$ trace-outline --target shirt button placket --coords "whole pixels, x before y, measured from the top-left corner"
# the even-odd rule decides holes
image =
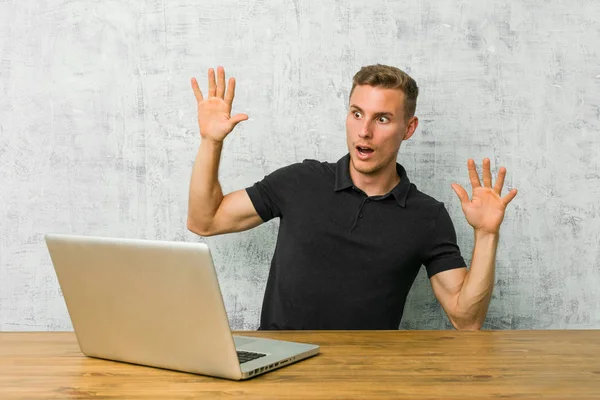
[[[353,224],[351,228],[350,227],[350,232],[355,228],[359,220],[363,218],[363,213],[362,211],[365,204],[370,202],[370,198],[366,198],[361,204],[358,211],[357,215]]]

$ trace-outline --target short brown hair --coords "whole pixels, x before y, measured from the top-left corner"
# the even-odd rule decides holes
[[[386,65],[378,64],[374,65],[364,66],[353,76],[353,82],[349,98],[357,85],[367,85],[375,87],[381,87],[391,89],[400,89],[405,95],[405,107],[404,111],[406,120],[413,117],[415,113],[417,96],[419,91],[415,80],[406,73],[398,68]]]

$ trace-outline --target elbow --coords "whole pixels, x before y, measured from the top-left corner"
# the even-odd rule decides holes
[[[481,330],[483,325],[483,321],[476,320],[464,318],[455,318],[451,319],[451,323],[456,330],[463,331],[477,331]]]
[[[464,304],[459,305],[458,303],[450,310],[448,310],[447,315],[450,321],[456,330],[467,331],[478,331],[482,329],[486,318],[488,306],[489,303],[477,302],[479,303],[470,303],[465,306]]]
[[[476,323],[472,323],[474,324],[456,325],[454,325],[455,329],[461,331],[480,331],[482,328],[482,324]]]
[[[212,236],[213,234],[210,229],[206,226],[203,226],[198,224],[192,219],[188,216],[186,226],[187,224],[187,229],[191,232],[204,237]]]

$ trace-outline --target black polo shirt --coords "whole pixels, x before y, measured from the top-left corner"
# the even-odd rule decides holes
[[[429,277],[444,270],[465,267],[456,239],[455,229],[444,204],[421,192],[409,180],[403,167],[397,164],[400,183],[386,195],[370,197],[353,185],[349,170],[349,154],[334,163],[307,160],[278,169],[246,190],[258,214],[265,222],[276,217],[280,218],[279,231],[265,292],[259,329],[398,329],[407,296],[421,266],[425,265]]]

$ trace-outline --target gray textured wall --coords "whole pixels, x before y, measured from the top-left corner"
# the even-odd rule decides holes
[[[521,190],[505,218],[498,254],[496,286],[485,327],[504,329],[545,328],[600,328],[600,53],[600,3],[589,0],[551,1],[336,1],[158,1],[123,2],[0,0],[0,330],[56,330],[72,328],[42,237],[48,232],[202,241],[185,229],[188,180],[199,141],[194,100],[188,78],[196,75],[205,89],[207,68],[222,64],[239,80],[234,112],[247,112],[252,119],[240,125],[226,142],[220,177],[225,192],[251,185],[276,168],[306,158],[334,161],[345,153],[344,121],[351,76],[363,65],[379,62],[395,65],[413,74],[421,89],[417,112],[422,122],[415,136],[402,147],[399,159],[420,189],[447,203],[466,259],[470,261],[473,238],[450,185],[454,181],[467,185],[466,158],[491,157],[495,171],[500,164],[508,168],[507,185]],[[274,221],[248,232],[210,238],[230,318],[235,329],[255,329],[278,224]],[[413,329],[450,327],[422,271],[409,297],[402,327]]]

